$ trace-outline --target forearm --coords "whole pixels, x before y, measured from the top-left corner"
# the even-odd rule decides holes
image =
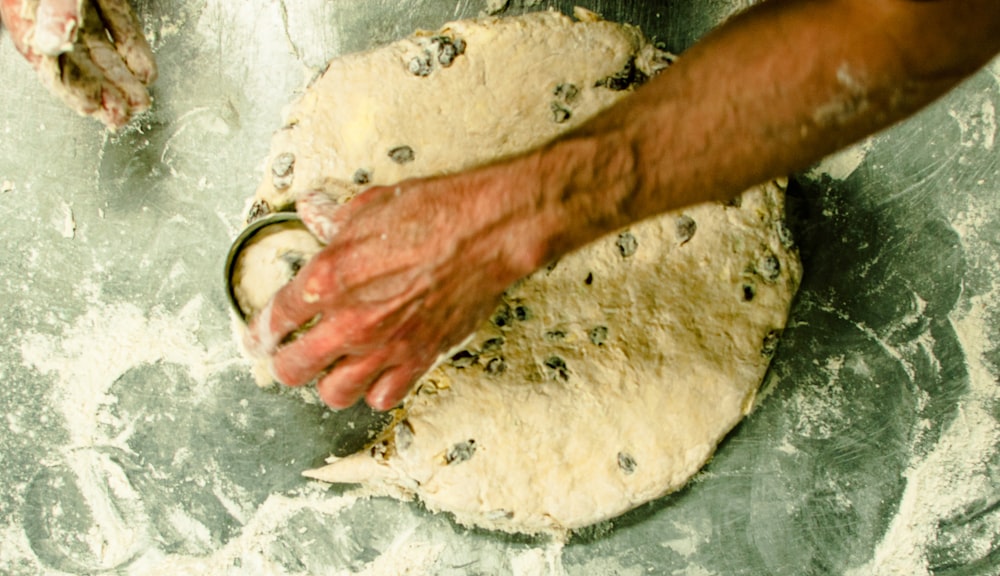
[[[730,197],[755,184],[802,169],[838,149],[914,113],[987,62],[1000,48],[1000,4],[996,0],[934,1],[774,0],[757,6],[717,29],[653,81],[571,134],[522,159],[513,171],[535,177],[525,211],[531,212],[539,245],[529,250],[538,265],[630,223],[690,204]]]

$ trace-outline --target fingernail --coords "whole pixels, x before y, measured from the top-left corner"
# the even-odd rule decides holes
[[[391,390],[384,389],[384,387],[373,390],[368,400],[372,408],[381,411],[385,411],[394,407],[398,402]]]
[[[387,403],[386,399],[384,398],[378,398],[373,400],[370,405],[374,410],[382,412],[389,410],[393,406]]]

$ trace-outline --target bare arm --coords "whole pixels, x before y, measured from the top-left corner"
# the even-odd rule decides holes
[[[526,155],[457,175],[402,183],[402,195],[384,187],[371,189],[340,209],[300,200],[300,213],[334,222],[328,246],[272,302],[251,327],[250,346],[272,357],[274,375],[287,384],[299,385],[326,371],[317,384],[322,398],[333,407],[347,406],[363,395],[376,408],[392,407],[441,352],[454,345],[488,315],[505,287],[551,260],[627,224],[696,202],[726,198],[767,179],[801,169],[837,149],[912,114],[986,63],[1000,48],[1000,3],[993,0],[770,0],[727,22],[684,55],[677,64],[629,97],[570,134]],[[318,315],[320,321],[294,343],[279,346],[286,335]]]
[[[987,63],[1000,49],[1000,3],[990,0],[926,1],[904,0],[771,0],[738,16],[697,44],[672,67],[637,92],[579,130],[518,161],[540,181],[531,200],[542,208],[537,215],[546,221],[535,229],[551,233],[537,240],[545,245],[533,267],[632,222],[693,203],[730,197],[755,184],[802,169],[837,150],[913,114]]]

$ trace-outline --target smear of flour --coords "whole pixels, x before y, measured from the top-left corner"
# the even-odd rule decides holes
[[[930,576],[931,572],[927,556],[929,547],[936,543],[941,525],[951,518],[962,515],[975,501],[988,499],[995,489],[989,466],[1000,442],[1000,423],[993,414],[993,408],[1000,399],[996,376],[986,364],[986,354],[1000,345],[990,340],[991,328],[988,318],[998,313],[997,304],[1000,300],[1000,282],[994,281],[990,292],[969,298],[949,317],[965,353],[970,383],[969,390],[958,406],[957,415],[931,452],[923,459],[914,461],[906,472],[906,488],[895,517],[870,562],[849,572],[849,576],[896,575]],[[978,238],[980,225],[991,217],[970,211],[960,215],[957,228],[965,243],[989,242],[989,238]],[[963,544],[988,551],[999,525],[977,536],[980,540]]]
[[[854,173],[865,159],[872,145],[872,139],[868,138],[854,145],[840,151],[825,158],[807,172],[808,176],[815,178],[825,175],[835,180],[844,180]]]
[[[512,572],[514,576],[555,576],[564,574],[561,564],[561,545],[557,544],[547,548],[533,548],[513,557],[511,561]]]
[[[998,399],[995,378],[983,364],[986,345],[981,336],[988,329],[983,323],[987,305],[984,298],[976,297],[970,311],[951,319],[968,357],[971,388],[969,395],[959,406],[958,415],[932,452],[923,460],[912,465],[906,473],[907,486],[897,513],[870,563],[851,572],[850,576],[907,574],[917,576],[930,575],[926,554],[927,547],[935,542],[940,521],[962,512],[964,507],[979,497],[990,494],[993,489],[987,467],[995,446],[1000,442],[1000,425],[990,413],[989,406]],[[988,540],[991,536],[984,533],[983,538]]]
[[[25,364],[42,373],[56,376],[56,389],[52,397],[65,418],[66,427],[71,439],[71,446],[89,446],[104,439],[96,438],[99,408],[114,401],[107,393],[112,384],[129,369],[147,363],[165,361],[185,367],[196,381],[204,381],[210,373],[239,362],[229,349],[209,350],[198,342],[196,335],[203,309],[203,298],[199,295],[177,313],[158,307],[146,312],[131,304],[94,304],[61,335],[26,334],[21,343],[21,354]]]
[[[841,89],[832,99],[815,110],[812,116],[814,122],[819,126],[840,125],[847,123],[866,111],[870,106],[867,96],[867,89],[864,77],[854,70],[845,61],[837,70],[836,77]]]
[[[845,363],[845,356],[829,358],[823,369],[824,381],[811,382],[812,386],[803,386],[793,398],[790,413],[799,415],[794,427],[795,435],[815,439],[830,439],[847,417],[844,410],[845,392],[839,378],[841,370]],[[816,394],[817,388],[823,392]]]
[[[147,555],[131,565],[129,573],[153,576],[192,576],[206,574],[256,574],[265,575],[310,574],[309,569],[293,570],[269,557],[267,552],[279,539],[295,516],[303,512],[314,512],[332,520],[362,500],[356,493],[340,496],[331,496],[324,490],[313,487],[296,496],[272,495],[259,507],[238,538],[206,557]],[[445,542],[423,532],[419,520],[414,519],[413,523],[396,531],[391,542],[379,556],[359,568],[345,569],[324,568],[323,573],[333,576],[434,576],[444,566],[461,566],[467,562],[468,549],[447,546]],[[561,558],[562,544],[532,548],[510,556],[509,560],[513,576],[565,576]],[[477,562],[476,567],[487,573],[499,573],[502,566]],[[313,535],[302,528],[296,536],[307,542]]]
[[[288,538],[309,538],[309,533],[290,534],[287,527],[297,514],[310,511],[336,523],[339,516],[363,499],[359,492],[336,497],[319,484],[306,484],[292,494],[274,494],[254,509],[245,509],[238,503],[222,497],[231,513],[243,523],[240,533],[207,556],[168,554],[158,547],[148,515],[142,509],[141,498],[116,464],[92,446],[114,446],[127,451],[129,431],[116,438],[103,437],[100,426],[108,405],[116,401],[109,393],[113,384],[131,368],[161,361],[179,366],[198,382],[207,382],[211,375],[243,362],[225,339],[216,350],[200,343],[196,333],[204,313],[204,301],[198,295],[177,313],[158,307],[145,311],[132,304],[99,303],[97,286],[83,287],[80,295],[91,302],[90,308],[60,334],[25,334],[20,349],[24,364],[54,378],[53,402],[63,416],[70,443],[57,454],[53,454],[50,465],[68,466],[96,523],[83,540],[92,558],[100,558],[100,569],[115,569],[127,575],[286,574],[297,573],[270,552]],[[358,570],[325,570],[333,576],[433,575],[440,566],[457,566],[467,558],[449,558],[449,554],[468,554],[464,548],[448,548],[446,539],[420,531],[421,519],[414,517],[410,526],[399,530],[385,550]],[[561,560],[562,545],[554,544],[514,554],[509,559],[518,576],[564,576]],[[23,528],[1,528],[0,566],[12,566],[36,557]],[[177,507],[166,520],[190,542],[201,542],[200,549],[211,549],[212,535],[207,527]],[[173,456],[179,466],[189,456],[183,449]],[[205,476],[214,476],[219,471],[208,469]],[[194,387],[194,394],[208,387]],[[7,419],[17,425],[15,414]],[[58,518],[58,510],[46,513]]]
[[[335,516],[354,505],[357,499],[353,497],[331,497],[325,494],[307,493],[296,496],[272,495],[258,508],[253,517],[244,527],[240,537],[232,540],[223,547],[204,557],[175,554],[166,555],[153,550],[131,564],[129,574],[139,574],[151,576],[193,576],[207,574],[221,575],[226,574],[284,575],[294,573],[267,556],[266,551],[276,539],[276,535],[297,514],[305,510],[311,510],[329,516]],[[398,550],[400,556],[414,560],[426,560],[431,554],[424,548],[418,552]],[[346,572],[331,572],[330,576],[338,576]],[[358,574],[374,574],[371,572],[362,572]],[[389,574],[394,572],[387,571],[382,573]]]

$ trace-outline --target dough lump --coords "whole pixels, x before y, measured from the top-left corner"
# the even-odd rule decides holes
[[[801,276],[800,265],[783,222],[783,189],[777,182],[750,189],[733,202],[698,205],[639,224],[593,243],[510,287],[496,312],[461,349],[421,379],[386,432],[368,449],[306,474],[331,483],[359,483],[378,494],[422,500],[430,510],[450,512],[461,523],[511,532],[565,534],[571,530],[606,520],[682,486],[710,458],[718,442],[751,408]],[[555,12],[454,22],[371,51],[339,57],[288,111],[286,125],[273,139],[267,174],[255,196],[254,213],[266,212],[290,205],[303,192],[332,179],[368,185],[455,171],[534,147],[581,123],[669,65],[672,56],[653,47],[636,28],[602,21],[589,12],[577,11],[577,21]]]

